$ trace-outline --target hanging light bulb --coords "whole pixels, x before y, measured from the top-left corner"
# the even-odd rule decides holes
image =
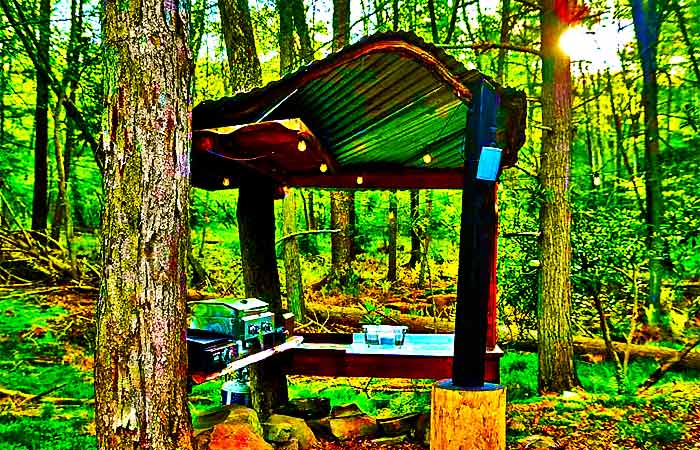
[[[423,161],[426,165],[431,163],[432,161],[432,156],[428,153],[423,156]]]
[[[358,185],[362,185],[364,181],[363,177],[362,176],[358,176],[356,180],[356,182]]]
[[[322,163],[319,168],[322,173],[326,173],[328,169],[328,168],[327,164],[323,163]]]
[[[601,185],[602,181],[601,177],[599,172],[595,172],[593,175],[593,185],[597,187]]]
[[[224,187],[228,187],[230,184],[230,178],[228,177],[224,177],[222,180],[222,184]]]
[[[298,141],[297,148],[300,152],[304,152],[307,148],[307,144],[305,140],[303,139],[301,139]]]

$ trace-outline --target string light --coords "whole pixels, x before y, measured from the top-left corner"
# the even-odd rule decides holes
[[[222,180],[222,184],[224,187],[228,187],[230,184],[230,178],[228,177],[224,177]]]
[[[326,173],[328,169],[328,168],[327,164],[323,163],[322,163],[319,168],[319,169],[322,173]]]
[[[362,185],[364,181],[363,177],[362,176],[358,176],[356,180],[356,182],[358,185]]]
[[[431,163],[432,161],[432,156],[429,154],[425,154],[423,157],[423,161],[426,165]]]
[[[298,151],[303,152],[307,149],[307,144],[305,140],[303,139],[302,139],[298,141],[297,147]]]

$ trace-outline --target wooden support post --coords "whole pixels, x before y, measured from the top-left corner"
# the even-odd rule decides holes
[[[495,245],[497,231],[496,192],[496,181],[478,180],[476,176],[482,146],[495,145],[496,117],[496,94],[486,86],[482,80],[472,92],[472,104],[469,112],[465,151],[464,183],[462,203],[455,331],[455,338],[452,381],[458,386],[477,387],[483,384],[485,372],[485,357],[489,320],[489,304],[495,302],[495,283]]]
[[[466,388],[454,386],[450,380],[443,380],[433,385],[431,401],[430,450],[504,450],[506,446],[506,390],[503,386],[486,383],[481,387]]]

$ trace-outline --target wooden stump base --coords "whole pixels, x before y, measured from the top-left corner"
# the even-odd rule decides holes
[[[454,386],[451,379],[440,381],[433,385],[431,400],[430,450],[504,450],[506,446],[506,390],[504,386],[487,383],[482,387],[475,387],[467,388]]]

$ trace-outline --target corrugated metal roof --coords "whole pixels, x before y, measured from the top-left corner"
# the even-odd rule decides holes
[[[298,118],[312,131],[326,157],[332,160],[334,169],[341,172],[346,169],[358,173],[363,170],[410,168],[416,173],[460,169],[463,165],[463,150],[471,85],[486,83],[493,89],[499,88],[479,72],[469,70],[442,50],[409,33],[386,33],[368,37],[321,60],[316,61],[264,87],[219,100],[203,102],[193,110],[193,131],[272,120]],[[217,173],[233,169],[231,164],[216,164],[216,157],[209,154],[202,158],[195,149],[193,156],[193,170]],[[305,167],[295,167],[288,157],[286,163],[271,171],[282,180],[293,176],[298,180],[308,171],[308,160]],[[238,146],[227,145],[225,151],[228,156],[252,156]],[[192,179],[200,180],[206,177],[202,172]],[[522,142],[512,144],[516,153]],[[430,155],[428,165],[424,159],[426,154]],[[246,168],[256,164],[248,162]],[[214,154],[225,150],[215,149]]]

